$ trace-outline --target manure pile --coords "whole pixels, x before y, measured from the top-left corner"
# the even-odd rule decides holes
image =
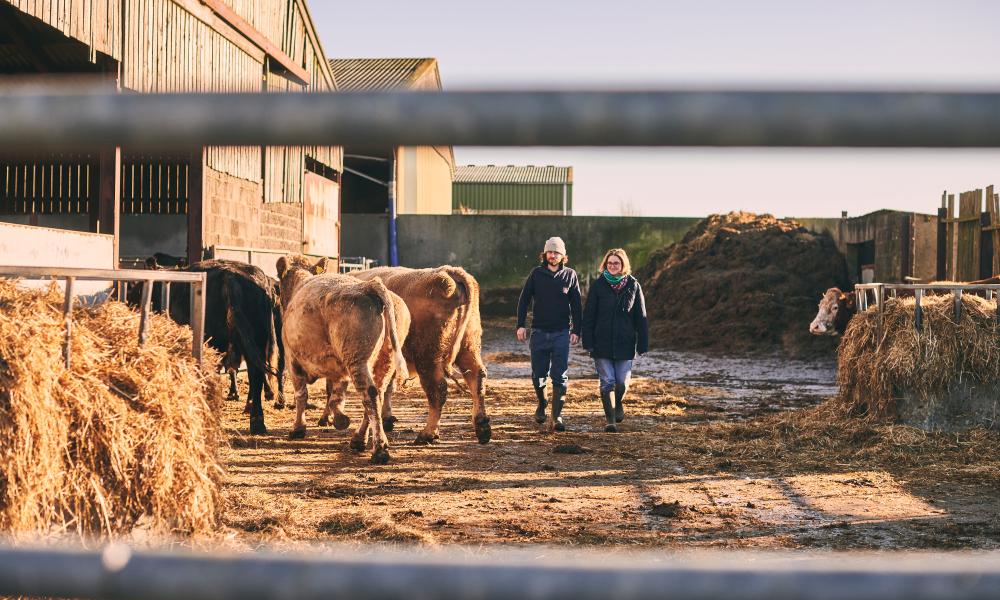
[[[819,299],[826,288],[847,286],[846,262],[829,235],[811,232],[794,221],[777,219],[769,215],[735,212],[724,215],[712,215],[696,224],[681,241],[652,253],[647,262],[636,274],[644,289],[650,322],[652,346],[664,348],[741,354],[778,352],[791,356],[833,353],[837,340],[810,336],[808,327],[816,312]]]
[[[161,315],[152,316],[146,346],[139,348],[137,338],[139,315],[121,303],[109,302],[95,309],[74,310],[71,369],[67,372],[62,354],[65,331],[62,312],[63,294],[53,286],[46,292],[26,291],[0,278],[0,532],[12,539],[36,539],[40,536],[72,534],[87,538],[125,534],[137,527],[160,534],[189,534],[209,532],[216,526],[220,505],[219,485],[223,473],[217,455],[220,439],[219,421],[224,390],[222,380],[209,369],[200,371],[190,352],[191,332]],[[219,357],[206,348],[206,365],[215,365]]]

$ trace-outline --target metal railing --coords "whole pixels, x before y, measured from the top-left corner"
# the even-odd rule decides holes
[[[914,326],[917,331],[922,330],[923,314],[922,302],[925,291],[940,291],[953,293],[954,315],[956,322],[960,320],[962,315],[962,297],[964,292],[976,292],[983,291],[987,292],[987,300],[993,300],[1000,288],[1000,284],[904,284],[870,283],[868,284],[855,284],[859,311],[867,310],[870,306],[869,299],[871,293],[880,318],[883,314],[886,298],[886,291],[890,292],[891,297],[896,297],[900,291],[912,291],[915,299]],[[1000,303],[998,303],[996,318],[1000,319]]]
[[[4,151],[86,149],[107,145],[166,152],[215,145],[334,145],[365,149],[415,145],[555,146],[1000,147],[1000,93],[738,91],[476,92],[420,92],[280,94],[113,94],[102,88],[70,91],[34,86],[21,89],[0,89],[0,146]]]
[[[608,600],[644,600],[660,598],[727,600],[975,600],[996,599],[1000,589],[1000,554],[953,557],[928,555],[896,556],[882,554],[853,558],[832,554],[817,555],[713,553],[689,556],[634,556],[624,559],[578,550],[575,557],[560,556],[555,548],[544,558],[519,552],[475,559],[453,551],[417,556],[411,553],[383,552],[376,558],[343,558],[259,555],[252,557],[134,552],[126,546],[114,544],[101,551],[0,549],[0,594],[87,598],[215,600],[316,599],[395,600],[405,598],[443,600]]]
[[[109,94],[105,91],[62,91],[35,87],[25,90],[0,89],[0,148],[7,152],[63,150],[109,146],[168,151],[215,145],[350,146],[356,150],[414,145],[559,146],[1000,147],[1000,93],[663,91],[609,92],[423,92],[299,94]],[[883,555],[836,568],[828,555],[811,567],[798,558],[764,564],[759,558],[737,566],[707,559],[668,560],[657,565],[619,564],[602,557],[589,561],[540,559],[464,564],[452,557],[440,560],[386,557],[339,560],[256,556],[230,557],[135,553],[117,546],[103,553],[50,550],[0,549],[0,594],[119,598],[354,598],[365,600],[397,598],[474,599],[565,599],[726,598],[730,600],[833,599],[910,600],[996,598],[1000,585],[1000,560],[966,556],[951,561],[932,554],[907,565],[897,557]],[[165,280],[181,274],[158,271],[100,271],[100,279],[115,279],[127,274],[143,281]],[[204,297],[200,300],[194,352],[200,353]],[[880,307],[889,284],[877,284]],[[148,313],[149,291],[144,292],[143,305]]]
[[[65,296],[63,309],[66,331],[63,351],[67,370],[71,366],[72,312],[74,297],[74,285],[77,280],[146,282],[142,290],[140,305],[140,324],[138,334],[139,345],[143,345],[146,341],[153,286],[153,282],[162,282],[161,290],[164,297],[169,298],[170,282],[191,283],[191,302],[192,354],[201,366],[203,354],[205,307],[205,292],[206,274],[156,270],[133,270],[11,266],[0,266],[0,276],[30,279],[56,279],[65,281]]]

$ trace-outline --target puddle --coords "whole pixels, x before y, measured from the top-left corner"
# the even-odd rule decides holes
[[[634,361],[633,376],[667,380],[699,387],[703,392],[689,399],[714,409],[726,417],[737,419],[768,412],[806,407],[836,394],[836,359],[831,355],[828,359],[794,360],[778,356],[740,357],[709,356],[691,352],[653,350]],[[531,378],[528,344],[516,341],[512,325],[484,323],[483,351],[490,377],[500,379]],[[592,360],[580,346],[570,348],[569,373],[571,379],[596,377]]]

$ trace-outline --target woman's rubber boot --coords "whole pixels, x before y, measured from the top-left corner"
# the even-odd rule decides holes
[[[615,417],[615,422],[618,423],[622,422],[624,418],[623,400],[627,390],[627,386],[619,384],[615,386],[614,390],[615,400],[615,405],[614,409]]]
[[[534,415],[536,423],[541,424],[545,422],[546,418],[546,410],[548,403],[545,394],[545,387],[535,387],[536,395],[538,399],[538,404]]]
[[[616,432],[618,431],[615,419],[616,419],[614,407],[612,403],[611,390],[601,390],[601,396],[602,404],[607,423],[605,428],[605,432]]]
[[[554,423],[554,431],[561,432],[565,431],[565,426],[561,417],[561,412],[564,405],[564,398],[567,391],[565,387],[557,386],[553,385],[552,412],[552,416]]]

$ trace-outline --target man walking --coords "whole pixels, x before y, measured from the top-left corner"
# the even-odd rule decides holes
[[[581,297],[577,273],[572,269],[565,266],[568,260],[564,241],[558,237],[551,237],[545,243],[543,251],[539,257],[541,264],[530,273],[521,292],[517,312],[517,340],[524,341],[529,337],[525,325],[529,303],[532,304],[532,325],[529,344],[531,356],[532,380],[538,401],[535,417],[537,423],[545,423],[547,403],[545,391],[548,378],[552,379],[552,408],[549,428],[559,432],[565,430],[561,415],[565,396],[567,391],[569,345],[578,343],[581,326]]]

